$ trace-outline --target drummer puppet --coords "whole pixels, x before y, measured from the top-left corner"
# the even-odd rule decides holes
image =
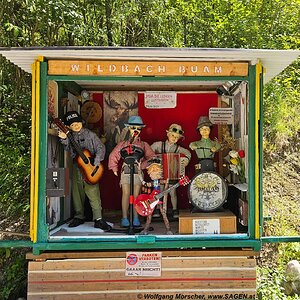
[[[197,165],[195,165],[196,171],[215,171],[214,163],[213,160],[215,153],[219,151],[221,147],[220,143],[216,140],[211,140],[209,136],[210,136],[211,128],[213,124],[211,122],[207,116],[200,116],[196,130],[201,134],[201,139],[198,141],[191,142],[189,146],[190,149],[195,151],[199,161]]]

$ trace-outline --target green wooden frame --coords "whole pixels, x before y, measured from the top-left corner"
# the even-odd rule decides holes
[[[124,77],[74,76],[47,76],[47,62],[41,62],[41,76],[40,133],[39,172],[40,180],[38,206],[38,225],[37,242],[33,244],[33,253],[38,254],[42,251],[47,250],[84,250],[88,249],[93,250],[124,249],[167,249],[190,248],[209,248],[250,247],[258,251],[261,247],[261,240],[255,237],[255,218],[262,218],[262,215],[255,215],[255,176],[253,168],[248,168],[249,189],[248,193],[249,199],[249,216],[248,235],[244,234],[225,235],[219,236],[195,236],[191,235],[183,236],[159,236],[151,235],[144,237],[140,236],[136,236],[105,238],[75,238],[64,238],[60,240],[49,240],[49,230],[46,221],[46,203],[45,199],[46,189],[45,185],[46,171],[47,143],[47,84],[48,80],[68,82],[84,80],[107,81],[137,81],[146,82],[191,81],[217,81],[238,80],[247,81],[249,84],[249,126],[248,130],[249,134],[249,145],[253,145],[256,143],[254,134],[255,130],[259,130],[258,126],[255,122],[255,117],[256,73],[255,66],[249,66],[249,76],[245,77],[227,77],[222,76],[206,77]],[[249,165],[253,165],[256,159],[260,159],[256,155],[254,147],[249,147]],[[260,189],[262,184],[260,175]],[[259,200],[261,204],[261,195]],[[261,156],[261,148],[259,154]]]

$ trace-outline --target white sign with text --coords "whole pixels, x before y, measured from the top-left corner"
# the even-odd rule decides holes
[[[226,124],[233,124],[234,115],[233,113],[233,109],[231,108],[223,108],[211,107],[209,110],[209,117],[210,121],[214,124],[221,124],[219,125]]]
[[[126,259],[125,276],[154,276],[158,277],[161,276],[161,256],[162,256],[161,252],[127,252],[126,255]]]
[[[145,107],[148,108],[152,109],[171,108],[175,108],[177,104],[177,96],[176,92],[170,92],[159,91],[155,92],[146,92],[144,93]]]
[[[193,234],[220,234],[220,220],[218,219],[193,219]]]

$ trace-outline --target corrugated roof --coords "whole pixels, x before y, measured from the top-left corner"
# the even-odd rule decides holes
[[[0,54],[25,71],[31,74],[31,65],[38,56],[42,56],[47,59],[64,59],[87,60],[155,60],[159,61],[165,60],[212,61],[246,61],[253,64],[260,60],[267,71],[264,79],[265,83],[274,77],[300,56],[300,50],[278,50],[256,49],[234,49],[212,48],[151,48],[119,47],[45,47],[41,48],[35,47],[27,48],[0,48]]]

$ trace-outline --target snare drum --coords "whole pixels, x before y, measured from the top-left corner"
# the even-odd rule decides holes
[[[194,206],[202,211],[208,211],[206,212],[214,211],[221,207],[224,203],[227,197],[228,191],[227,183],[225,181],[220,175],[215,172],[209,171],[201,172],[194,176],[189,186],[188,191],[189,200]]]

